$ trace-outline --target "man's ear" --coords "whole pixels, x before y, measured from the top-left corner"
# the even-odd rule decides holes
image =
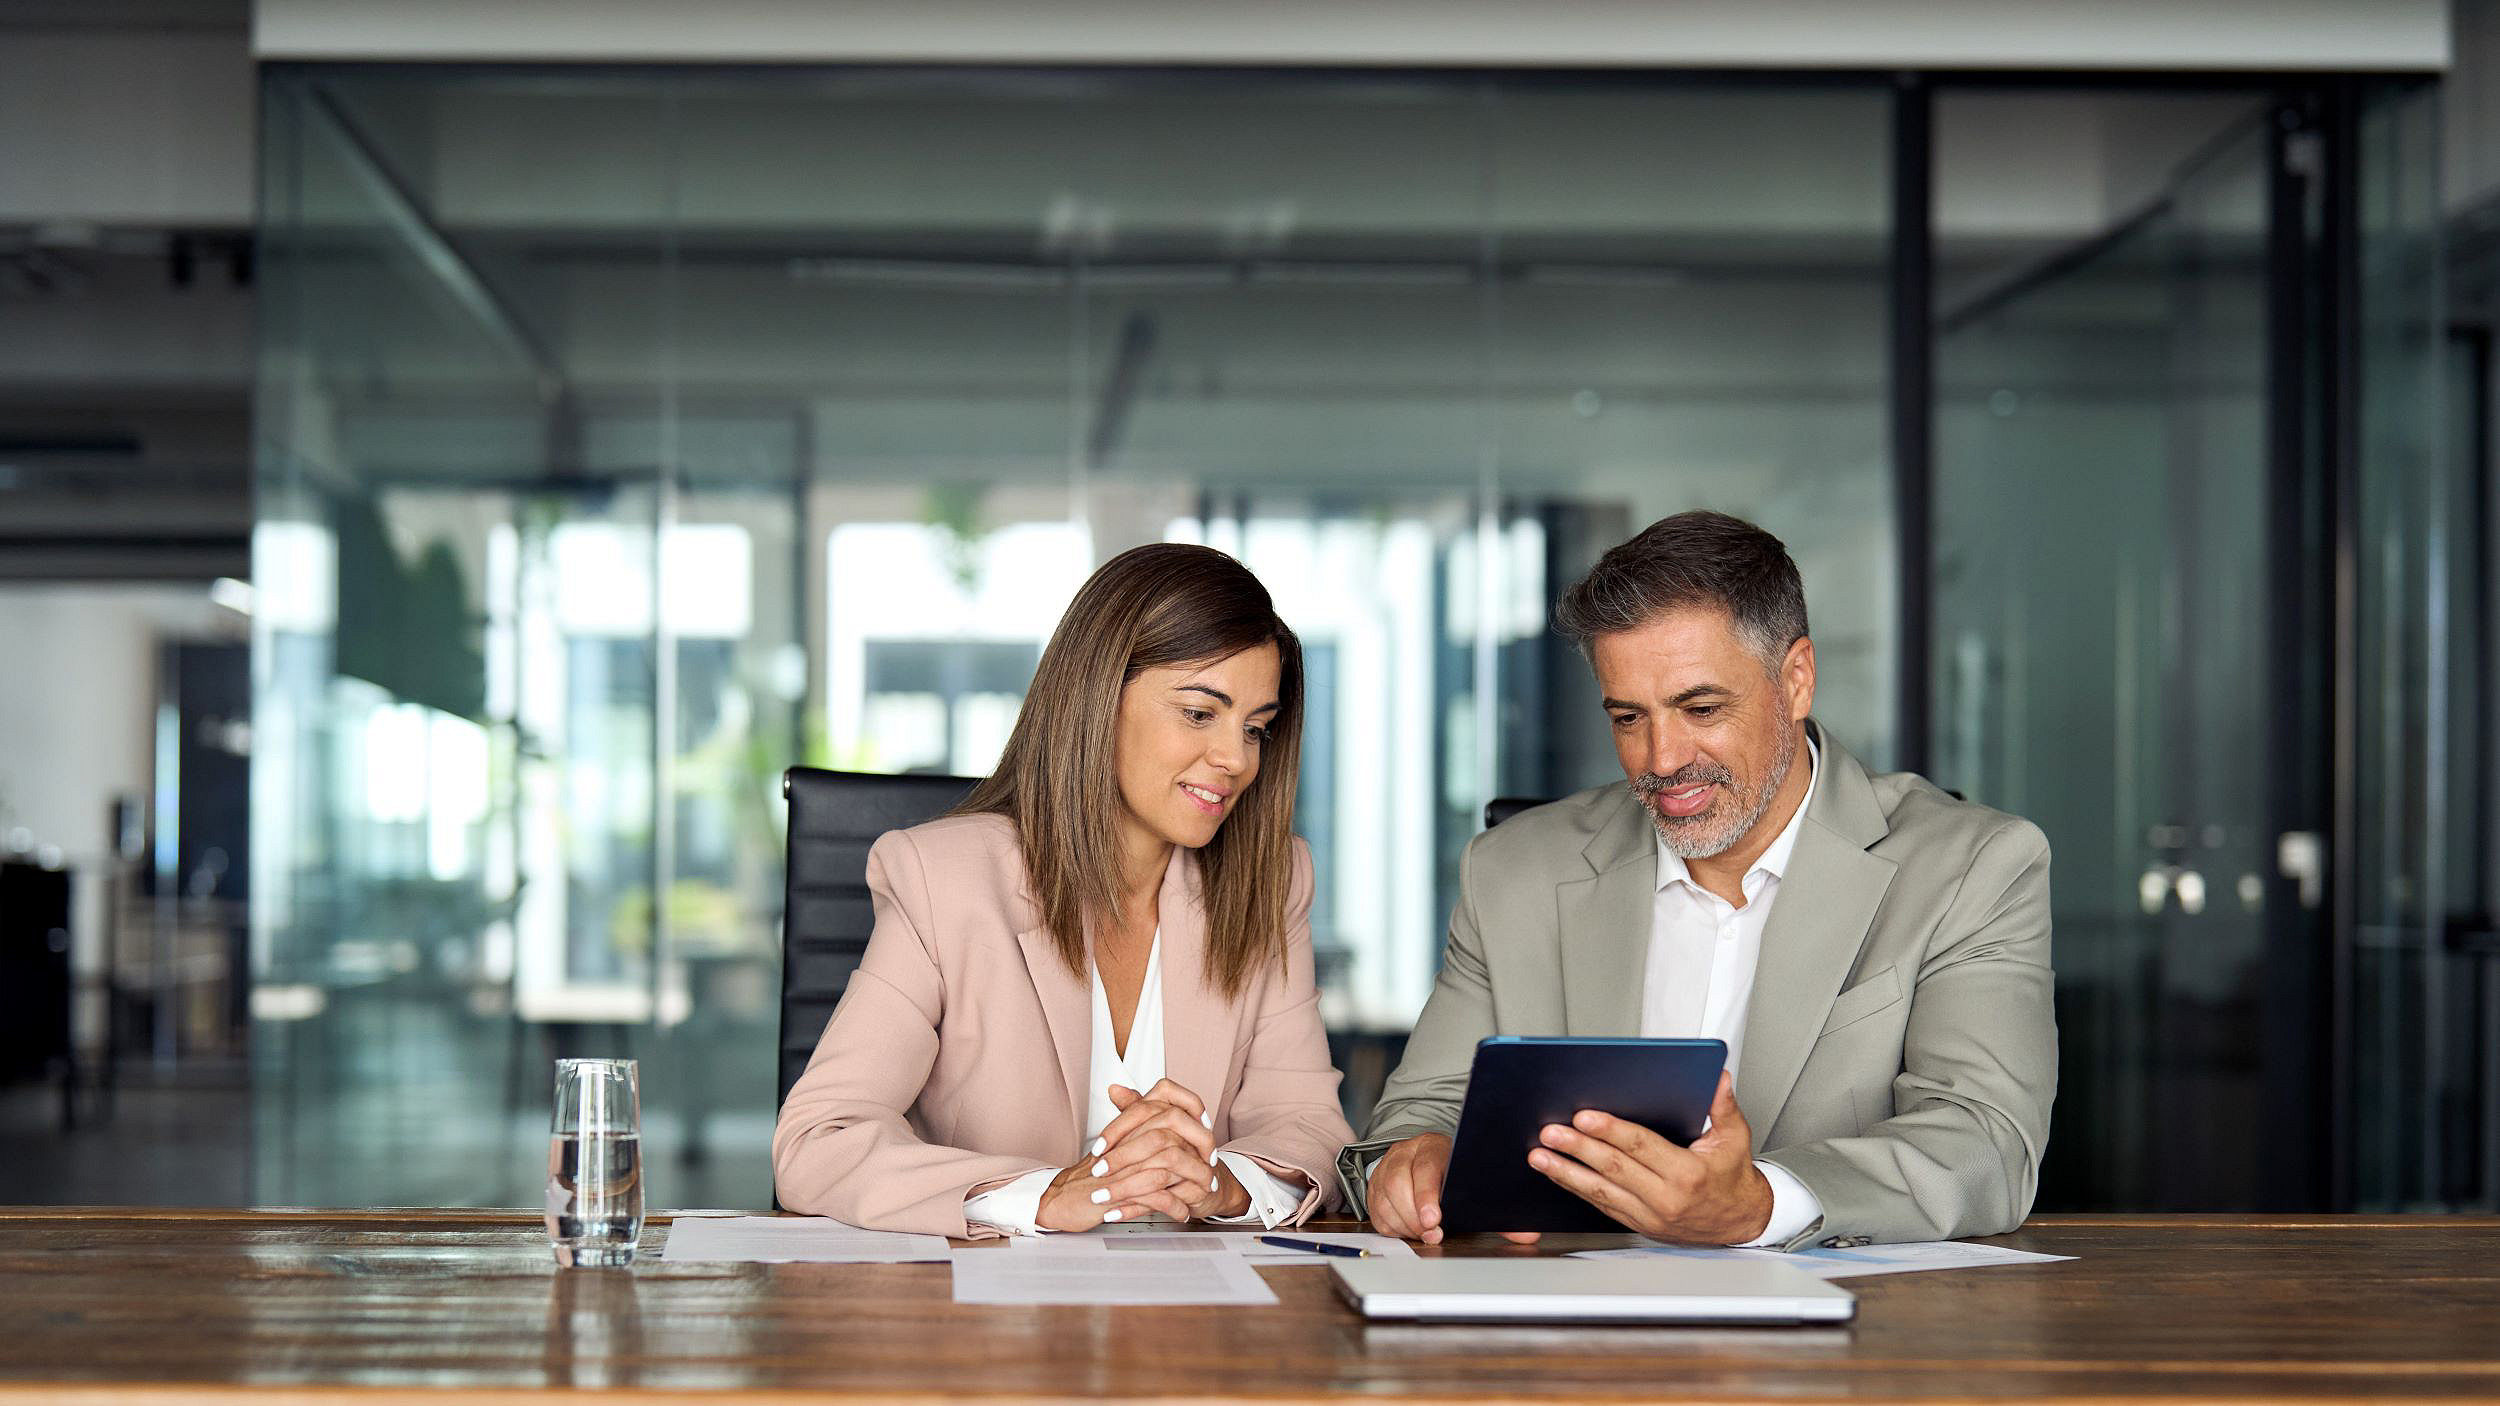
[[[1814,647],[1810,637],[1801,637],[1792,644],[1783,660],[1779,676],[1781,686],[1787,697],[1789,715],[1793,721],[1801,721],[1810,715],[1816,688],[1816,660]]]

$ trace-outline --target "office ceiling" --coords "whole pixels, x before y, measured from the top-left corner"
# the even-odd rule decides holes
[[[0,229],[0,428],[20,493],[46,485],[46,524],[240,520],[254,367],[267,429],[360,481],[515,484],[544,476],[641,477],[668,460],[703,482],[1127,479],[1308,489],[1468,489],[1490,464],[1507,492],[1583,494],[1749,482],[1771,496],[1866,482],[1883,457],[1890,143],[1880,94],[1844,89],[1453,89],[1399,82],[1128,93],[1074,80],[1010,80],[973,99],[929,91],[927,79],[515,77],[442,82],[375,76],[321,84],[292,178],[298,234],[252,261],[195,232],[106,230],[87,248]],[[2249,105],[2240,99],[1971,95],[1939,109],[1940,211],[1948,290],[1982,287],[2094,232]],[[255,360],[253,318],[306,332],[297,353]],[[137,493],[177,506],[223,492],[227,512],[123,512]],[[183,439],[165,428],[208,401],[226,435]],[[2136,314],[2103,299],[2072,314],[2119,321]]]

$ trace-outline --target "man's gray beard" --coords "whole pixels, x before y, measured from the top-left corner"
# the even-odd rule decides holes
[[[1660,813],[1652,802],[1654,794],[1643,794],[1644,804],[1665,848],[1671,853],[1686,860],[1714,857],[1730,848],[1755,827],[1780,789],[1795,760],[1799,728],[1791,726],[1767,776],[1755,794],[1740,801],[1747,807],[1724,824],[1711,824],[1710,810],[1688,820],[1675,820]]]

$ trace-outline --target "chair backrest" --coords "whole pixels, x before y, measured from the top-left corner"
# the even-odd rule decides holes
[[[1484,812],[1484,828],[1490,829],[1526,810],[1547,803],[1549,798],[1533,797],[1497,797],[1487,802]]]
[[[964,798],[976,779],[949,775],[877,775],[794,767],[785,772],[784,791],[788,806],[783,975],[778,1046],[778,1107],[814,1052],[834,1008],[865,951],[875,921],[865,875],[868,850],[881,834],[936,818]]]

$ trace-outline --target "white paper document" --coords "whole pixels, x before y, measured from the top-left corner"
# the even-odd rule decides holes
[[[943,1236],[870,1231],[821,1217],[685,1217],[674,1220],[661,1258],[672,1261],[863,1263],[946,1262],[950,1247]]]
[[[1763,1260],[1788,1264],[1827,1280],[1909,1272],[2065,1261],[2074,1258],[1964,1242],[1947,1241],[1876,1245],[1844,1250],[1821,1248],[1790,1252],[1761,1249],[1695,1247],[1660,1245],[1577,1252],[1571,1257],[1596,1258],[1630,1258],[1660,1256],[1711,1259]]]
[[[1231,1253],[1020,1253],[1002,1247],[959,1250],[953,1256],[953,1295],[956,1303],[988,1305],[1274,1305],[1277,1299],[1247,1259]]]
[[[1318,1231],[1270,1232],[1201,1232],[1169,1231],[1103,1235],[1087,1233],[1016,1237],[1012,1248],[1029,1253],[1124,1254],[1167,1252],[1237,1255],[1254,1265],[1289,1265],[1324,1266],[1343,1257],[1267,1244],[1258,1237],[1265,1234],[1366,1250],[1372,1257],[1414,1258],[1413,1248],[1403,1240],[1374,1233]]]

